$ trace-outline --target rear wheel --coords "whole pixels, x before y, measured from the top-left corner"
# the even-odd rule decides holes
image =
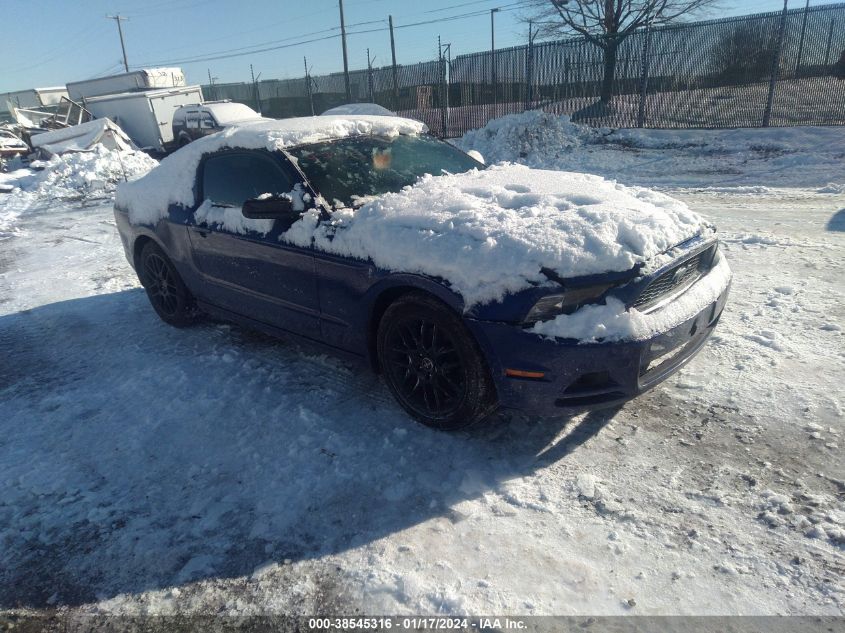
[[[181,279],[173,265],[159,246],[152,242],[148,242],[141,251],[138,274],[142,284],[154,309],[161,319],[171,325],[178,327],[184,327],[194,322],[197,317],[197,311],[194,299]]]
[[[414,293],[400,298],[385,311],[380,323],[377,338],[378,357],[387,385],[400,405],[412,416],[425,425],[444,430],[454,430],[479,422],[491,414],[496,409],[496,396],[485,361],[472,336],[457,315],[439,301],[427,295]]]

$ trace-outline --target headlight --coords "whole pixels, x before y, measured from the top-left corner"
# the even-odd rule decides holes
[[[603,284],[577,288],[573,288],[563,293],[548,295],[537,301],[525,318],[525,324],[532,324],[537,322],[550,320],[561,314],[570,314],[583,305],[596,302],[604,295],[607,290],[615,286],[617,284]]]

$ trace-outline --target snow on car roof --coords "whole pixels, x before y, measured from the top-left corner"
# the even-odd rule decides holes
[[[212,112],[219,125],[230,125],[238,122],[250,120],[260,119],[261,115],[243,103],[228,103],[210,103],[204,104],[205,108]]]
[[[390,116],[395,116],[395,113],[377,104],[369,103],[354,103],[352,104],[346,104],[326,110],[321,116],[346,115],[367,115]]]
[[[138,224],[153,224],[167,215],[169,205],[191,206],[194,202],[194,177],[202,156],[224,148],[266,149],[273,151],[308,143],[313,143],[358,135],[392,136],[424,134],[428,128],[421,122],[398,117],[357,115],[359,116],[327,116],[292,118],[279,120],[263,119],[237,124],[218,133],[198,139],[162,160],[159,166],[137,181],[125,183],[117,189],[116,205],[127,210],[131,222]]]

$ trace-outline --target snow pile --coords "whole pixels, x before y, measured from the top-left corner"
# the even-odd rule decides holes
[[[72,199],[91,196],[98,193],[108,193],[114,190],[116,184],[123,180],[136,178],[152,170],[159,163],[142,152],[127,150],[110,150],[101,145],[96,145],[92,151],[71,153],[53,157],[48,161],[35,161],[30,166],[38,171],[28,172],[9,183],[23,192],[41,199]]]
[[[627,187],[592,175],[535,170],[512,164],[454,175],[426,176],[413,186],[372,199],[357,210],[346,209],[335,212],[330,223],[318,223],[319,211],[311,210],[283,236],[284,240],[303,246],[312,245],[331,253],[371,260],[383,269],[425,274],[446,279],[463,298],[466,306],[501,299],[505,294],[547,281],[540,268],[547,267],[566,277],[629,270],[702,231],[702,220],[682,202],[647,189]]]
[[[618,299],[608,298],[605,304],[584,306],[573,313],[560,315],[552,320],[536,324],[530,331],[546,336],[577,340],[584,342],[631,340],[641,340],[666,331],[693,317],[716,300],[729,285],[732,273],[724,257],[707,275],[698,281],[686,292],[677,299],[654,313],[644,314],[634,309],[629,309]]]
[[[483,155],[487,163],[508,162],[518,162],[537,167],[545,167],[565,153],[569,153],[587,143],[595,142],[600,136],[600,132],[587,126],[572,123],[569,116],[559,116],[538,110],[508,115],[490,121],[482,128],[468,132],[455,144],[465,151],[476,150]]]
[[[831,194],[845,194],[845,184],[830,183],[825,186],[818,189],[816,193]]]
[[[203,155],[228,147],[234,147],[277,151],[288,147],[357,135],[371,135],[394,137],[403,134],[411,135],[424,133],[427,129],[423,123],[397,117],[367,116],[346,117],[338,116],[322,116],[274,120],[267,120],[230,127],[219,133],[199,139],[162,160],[161,167],[134,183],[127,183],[117,189],[116,205],[127,210],[131,222],[137,224],[153,224],[167,215],[169,205],[191,206],[195,203],[193,187],[196,170]]]
[[[464,151],[479,150],[490,163],[503,161],[518,162],[537,168],[600,174],[629,184],[681,187],[720,187],[725,193],[734,187],[821,187],[829,183],[841,183],[845,177],[845,127],[750,128],[713,130],[691,129],[595,129],[572,122],[569,117],[535,111],[493,119],[483,128],[468,132],[454,143]],[[819,193],[840,193],[833,188]]]

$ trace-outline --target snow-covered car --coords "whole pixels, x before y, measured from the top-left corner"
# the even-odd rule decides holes
[[[353,103],[349,104],[345,104],[331,108],[323,112],[321,116],[336,116],[340,115],[347,116],[351,115],[355,116],[364,115],[387,116],[397,116],[394,112],[380,105],[372,103]]]
[[[260,114],[244,104],[227,101],[214,101],[201,104],[188,105],[179,107],[174,113],[172,124],[173,137],[178,147],[182,147],[197,139],[220,131],[231,125],[252,121],[256,121],[262,118]]]
[[[182,327],[204,312],[274,334],[292,334],[366,362],[382,374],[400,405],[419,421],[448,430],[481,420],[500,407],[512,407],[548,416],[620,403],[648,389],[679,369],[704,345],[724,309],[732,274],[720,253],[713,229],[680,201],[647,189],[627,187],[594,176],[498,165],[487,168],[453,146],[427,135],[425,126],[417,121],[379,116],[317,117],[255,123],[202,139],[169,157],[143,178],[119,186],[114,213],[126,254],[161,319]]]

